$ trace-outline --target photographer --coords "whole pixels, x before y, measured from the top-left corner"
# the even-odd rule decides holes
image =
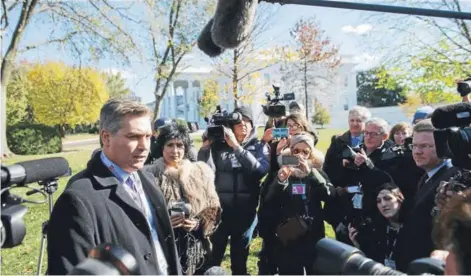
[[[247,274],[247,262],[249,246],[252,235],[251,226],[255,219],[260,189],[260,181],[267,173],[269,168],[267,147],[256,138],[256,130],[253,125],[251,111],[245,107],[235,108],[234,112],[242,115],[242,120],[235,122],[231,122],[230,128],[225,128],[224,139],[226,143],[224,147],[216,146],[221,142],[208,139],[198,154],[198,159],[207,163],[216,171],[216,187],[223,210],[222,222],[211,238],[213,249],[211,265],[217,266],[221,264],[229,237],[231,242],[231,268],[233,274],[242,275]]]
[[[363,251],[367,257],[383,264],[393,269],[397,269],[401,271],[406,271],[407,265],[400,259],[406,246],[401,235],[401,231],[402,224],[400,216],[400,211],[404,201],[404,196],[396,185],[391,183],[385,183],[378,188],[375,193],[376,200],[377,214],[371,218],[371,222],[360,227],[349,224],[348,228],[349,232],[349,237],[355,246]]]
[[[188,158],[190,146],[190,137],[187,129],[183,126],[172,123],[161,128],[157,141],[156,155],[158,158],[154,164],[144,168],[155,176],[157,184],[160,188],[170,209],[171,221],[174,230],[178,251],[183,272],[187,275],[193,275],[203,265],[206,255],[210,255],[210,245],[209,238],[216,229],[220,219],[221,209],[219,199],[214,184],[214,173],[208,165],[202,162],[191,162]],[[183,204],[183,208],[170,208],[179,204]]]
[[[259,254],[259,275],[275,274],[276,273],[274,261],[272,257],[275,234],[273,230],[265,226],[270,224],[270,221],[275,214],[269,208],[265,208],[264,204],[264,200],[269,187],[273,182],[281,166],[281,152],[284,150],[289,152],[289,142],[292,136],[304,132],[309,132],[314,140],[314,146],[317,142],[317,135],[312,131],[310,126],[303,114],[291,114],[287,117],[285,122],[289,132],[289,136],[278,140],[273,140],[273,136],[272,134],[273,128],[266,130],[263,138],[272,142],[269,144],[270,152],[270,170],[261,187],[260,204],[258,212],[259,224],[258,228],[260,235],[263,239],[262,249]]]
[[[460,194],[454,195],[449,202],[445,205],[438,218],[438,222],[435,226],[434,230],[435,234],[435,243],[441,248],[447,249],[449,253],[446,258],[445,275],[471,275],[471,190],[469,188]]]
[[[280,275],[303,275],[305,268],[307,274],[313,274],[312,265],[314,258],[313,249],[318,240],[325,237],[324,218],[320,201],[325,201],[336,195],[336,190],[317,169],[312,167],[317,161],[316,154],[313,154],[314,142],[310,134],[304,133],[291,136],[290,155],[296,157],[299,162],[299,166],[282,166],[273,182],[270,186],[264,203],[265,207],[278,215],[269,222],[270,226],[276,234],[274,242],[274,256]]]
[[[331,144],[326,153],[325,161],[323,169],[328,176],[334,186],[345,187],[353,183],[349,182],[348,172],[344,170],[342,152],[347,145],[353,148],[358,147],[363,141],[363,133],[365,126],[365,122],[370,119],[371,115],[370,111],[366,107],[357,106],[352,108],[349,112],[348,118],[349,130],[341,135],[334,135],[331,140]]]

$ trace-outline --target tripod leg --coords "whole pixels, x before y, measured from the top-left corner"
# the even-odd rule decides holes
[[[42,232],[42,237],[41,241],[39,258],[37,268],[37,275],[41,275],[42,265],[43,261],[44,251],[45,246],[47,237],[47,229],[48,221],[47,221],[43,223]]]

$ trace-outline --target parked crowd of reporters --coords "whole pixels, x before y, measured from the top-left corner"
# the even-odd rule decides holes
[[[471,242],[466,234],[471,231],[470,192],[447,188],[443,183],[453,180],[465,188],[470,186],[469,174],[461,168],[454,167],[450,159],[437,156],[433,126],[429,118],[434,110],[428,107],[418,109],[411,125],[402,122],[390,128],[385,119],[373,118],[366,107],[353,107],[348,116],[349,130],[343,134],[334,136],[325,155],[315,147],[320,138],[305,118],[302,104],[292,102],[286,116],[272,116],[268,121],[262,139],[258,139],[250,109],[241,106],[225,116],[222,125],[203,134],[203,145],[196,154],[188,129],[169,119],[158,119],[151,128],[151,112],[143,105],[127,100],[111,100],[103,106],[100,116],[100,135],[101,149],[94,153],[85,170],[74,176],[56,203],[49,225],[48,240],[49,274],[66,274],[85,259],[89,250],[102,243],[119,245],[135,257],[139,274],[202,274],[210,268],[221,265],[229,240],[232,274],[246,275],[250,243],[256,231],[263,240],[258,263],[259,275],[311,274],[322,273],[321,268],[312,267],[316,257],[314,249],[317,242],[325,236],[324,221],[331,224],[339,241],[359,248],[370,258],[391,268],[405,271],[413,260],[433,255],[447,258],[447,272],[471,273],[469,266]],[[287,129],[287,133],[280,136],[276,129]],[[221,129],[222,135],[214,134]],[[453,197],[449,204],[444,203]]]

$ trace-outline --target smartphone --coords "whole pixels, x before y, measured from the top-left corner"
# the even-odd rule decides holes
[[[298,157],[294,156],[282,156],[282,165],[293,166],[298,166],[300,163]]]
[[[273,137],[276,138],[287,138],[289,136],[289,132],[288,128],[274,128],[272,132]]]

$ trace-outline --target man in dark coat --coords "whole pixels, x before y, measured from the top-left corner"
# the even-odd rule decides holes
[[[234,113],[238,113],[243,116],[240,121],[225,129],[225,145],[221,146],[221,141],[206,141],[198,155],[198,160],[206,162],[216,171],[216,189],[218,193],[223,211],[221,224],[211,238],[213,244],[212,265],[219,266],[222,261],[229,238],[231,242],[231,269],[233,275],[247,275],[247,261],[250,242],[252,235],[257,206],[259,201],[260,185],[261,179],[267,174],[269,167],[267,147],[256,138],[256,129],[253,125],[251,111],[245,107],[235,108]]]
[[[158,275],[181,274],[181,270],[176,252],[175,241],[165,201],[160,190],[155,184],[152,175],[140,170],[143,166],[149,151],[149,141],[151,134],[151,111],[143,105],[129,100],[111,100],[103,106],[100,116],[100,137],[103,144],[103,151],[94,155],[87,165],[86,169],[71,178],[65,190],[55,204],[48,228],[48,274],[68,274],[79,263],[85,260],[90,249],[103,243],[109,243],[122,247],[136,258],[139,274],[154,274]]]
[[[413,152],[413,156],[417,166],[425,170],[425,174],[418,184],[418,189],[415,196],[410,210],[404,221],[402,230],[405,241],[404,243],[407,248],[397,262],[404,262],[401,266],[406,267],[412,261],[418,258],[429,257],[434,248],[431,234],[433,226],[432,210],[435,205],[435,199],[438,187],[441,181],[447,181],[456,173],[457,169],[453,167],[450,161],[438,158],[433,134],[434,128],[429,118],[416,124],[413,130],[413,140],[412,144]]]

